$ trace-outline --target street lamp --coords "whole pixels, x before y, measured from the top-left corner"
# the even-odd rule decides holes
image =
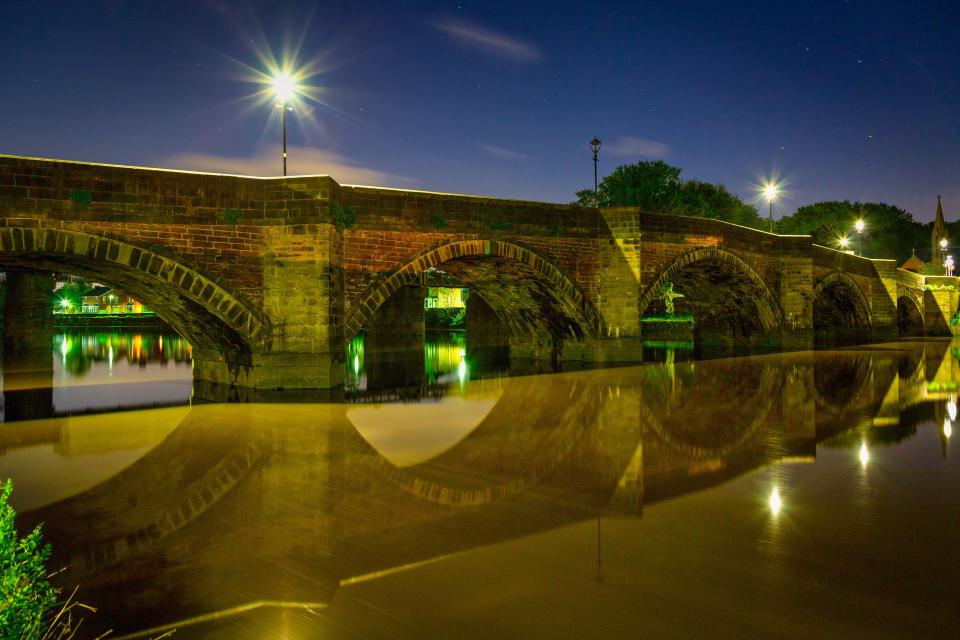
[[[839,237],[838,243],[842,250],[846,251],[848,247],[849,243],[849,239],[845,236],[840,238]]]
[[[272,81],[273,91],[279,102],[276,106],[282,110],[282,146],[283,168],[283,175],[287,176],[287,151],[286,114],[289,109],[287,102],[296,94],[296,85],[294,79],[286,72],[279,72],[274,77]]]
[[[590,141],[590,147],[593,153],[594,173],[595,203],[599,207],[598,190],[598,153],[601,146],[602,142],[599,138],[595,137]]]
[[[943,238],[939,241],[940,253],[940,257],[942,263],[949,243],[947,238]]]
[[[779,185],[773,181],[763,186],[763,194],[769,203],[768,215],[770,231],[772,234],[774,229],[773,225],[772,210],[773,204],[779,193]]]
[[[865,227],[865,222],[862,218],[855,220],[855,229],[858,234],[858,251],[861,256],[863,256],[863,247],[862,243],[863,239],[863,234]]]

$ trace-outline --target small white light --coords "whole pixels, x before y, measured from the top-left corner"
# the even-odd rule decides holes
[[[952,425],[950,419],[945,419],[943,426],[943,433],[946,438],[950,438],[952,434]]]
[[[954,398],[952,396],[946,406],[950,421],[955,421],[957,417],[957,404]]]
[[[859,453],[859,459],[863,467],[866,467],[868,463],[870,458],[870,454],[866,444],[864,441],[861,446]]]
[[[782,501],[777,487],[774,487],[771,492],[769,498],[769,504],[771,511],[776,516],[780,511],[782,507]]]

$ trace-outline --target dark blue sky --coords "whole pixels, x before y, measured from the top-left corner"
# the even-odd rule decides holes
[[[789,197],[776,207],[779,214],[822,199],[879,200],[907,208],[919,220],[931,220],[939,192],[949,221],[960,216],[960,2],[883,1],[535,3],[531,2],[231,2],[224,0],[189,2],[54,2],[15,0],[0,4],[0,54],[5,87],[0,105],[0,153],[278,175],[280,134],[276,109],[248,98],[258,87],[244,80],[248,66],[263,69],[261,54],[270,47],[278,56],[301,40],[300,61],[314,61],[323,104],[300,105],[290,117],[291,173],[329,173],[339,181],[565,202],[593,183],[588,139],[602,137],[601,176],[620,163],[660,157],[682,168],[684,177],[722,183],[745,198],[752,198],[751,186],[775,170],[789,182]]]

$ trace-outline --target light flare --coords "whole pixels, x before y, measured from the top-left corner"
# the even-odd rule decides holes
[[[861,464],[864,468],[868,465],[870,458],[870,454],[866,442],[863,442],[859,450],[858,456]]]
[[[952,435],[952,425],[951,420],[948,418],[944,420],[943,427],[943,433],[945,437],[949,439]]]
[[[289,72],[282,71],[273,77],[272,84],[273,92],[279,100],[281,104],[285,104],[293,98],[297,92],[296,82]]]
[[[772,490],[768,499],[769,508],[774,516],[778,515],[782,508],[782,501],[777,487],[775,486]]]

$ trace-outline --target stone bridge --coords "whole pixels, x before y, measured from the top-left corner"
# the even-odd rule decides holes
[[[28,286],[9,286],[39,271],[74,274],[116,286],[140,299],[193,344],[195,379],[212,383],[212,396],[247,388],[257,393],[328,390],[342,385],[345,343],[361,329],[399,339],[405,333],[422,334],[421,289],[432,268],[472,289],[467,322],[476,335],[492,336],[508,345],[513,358],[628,362],[640,360],[643,315],[661,311],[660,288],[667,281],[683,294],[682,305],[695,316],[699,339],[742,342],[784,349],[810,349],[816,336],[872,341],[894,339],[900,334],[947,334],[958,303],[955,278],[924,278],[898,269],[893,261],[864,259],[815,245],[808,236],[780,236],[717,221],[653,214],[625,208],[598,210],[575,206],[343,185],[327,176],[256,178],[6,156],[0,156],[0,268],[7,270],[9,292],[33,290]],[[23,296],[8,295],[7,310],[26,319],[21,330],[8,318],[6,328],[27,341],[34,327]]]

